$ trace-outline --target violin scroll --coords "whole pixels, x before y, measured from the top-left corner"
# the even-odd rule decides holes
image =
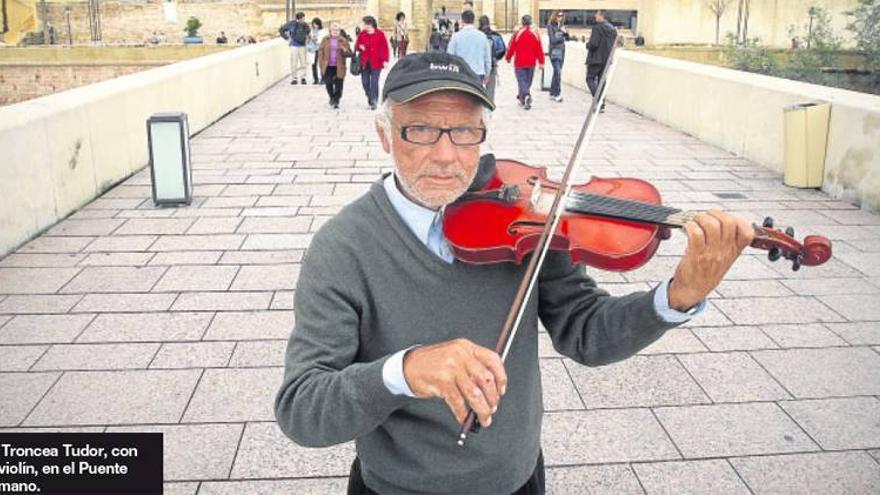
[[[772,218],[766,217],[761,226],[753,225],[756,234],[751,246],[760,249],[768,250],[768,257],[772,262],[782,258],[792,261],[792,270],[797,271],[802,266],[815,266],[824,264],[832,255],[831,242],[823,236],[813,235],[807,236],[801,244],[794,237],[794,229],[789,227],[783,232],[773,227],[774,223]]]

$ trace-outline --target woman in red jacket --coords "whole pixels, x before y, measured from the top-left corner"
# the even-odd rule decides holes
[[[383,31],[378,29],[376,19],[371,16],[362,17],[363,27],[356,41],[356,51],[360,53],[362,70],[361,74],[362,84],[371,109],[375,110],[379,95],[379,77],[382,69],[387,68],[389,60],[389,52],[388,41]]]
[[[505,57],[508,62],[515,56],[515,72],[519,88],[517,98],[521,107],[527,110],[531,108],[532,98],[530,94],[530,88],[532,84],[536,63],[542,70],[544,66],[544,54],[541,40],[539,34],[531,28],[532,20],[531,15],[523,15],[522,20],[522,27],[512,37]]]

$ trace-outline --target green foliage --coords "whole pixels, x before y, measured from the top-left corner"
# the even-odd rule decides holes
[[[865,65],[868,70],[880,71],[880,0],[859,0],[859,7],[846,14],[854,18],[847,26],[848,30],[854,33],[856,41],[856,48],[865,56]]]
[[[197,17],[191,16],[187,21],[184,30],[187,34],[188,37],[194,37],[198,36],[198,30],[202,25],[202,24]]]
[[[771,74],[776,71],[777,64],[775,59],[767,48],[760,44],[760,41],[758,37],[746,39],[742,44],[736,44],[736,36],[732,33],[727,33],[724,53],[725,59],[731,67],[740,70],[767,74]]]

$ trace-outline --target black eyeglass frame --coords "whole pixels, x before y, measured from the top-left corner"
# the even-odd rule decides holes
[[[487,135],[487,127],[471,127],[461,126],[449,128],[443,128],[423,125],[401,126],[393,122],[391,123],[400,130],[400,137],[405,141],[412,144],[429,146],[437,143],[442,138],[444,134],[448,134],[450,141],[457,146],[475,146],[485,142]],[[482,132],[479,142],[459,144],[453,137],[452,130],[466,129],[483,131]],[[430,129],[439,131],[435,140],[431,142],[419,142],[410,140],[408,136],[408,131],[413,128]]]

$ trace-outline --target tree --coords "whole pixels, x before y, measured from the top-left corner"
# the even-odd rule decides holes
[[[859,0],[859,5],[855,10],[845,13],[853,18],[846,28],[855,34],[856,47],[864,56],[867,70],[880,71],[880,0]]]
[[[712,12],[715,16],[716,20],[716,28],[715,45],[719,44],[720,28],[720,19],[723,15],[729,4],[732,0],[707,0],[707,6]]]
[[[750,0],[738,0],[737,19],[737,30],[735,39],[737,44],[742,44],[746,42],[748,38],[748,28],[749,8]]]

